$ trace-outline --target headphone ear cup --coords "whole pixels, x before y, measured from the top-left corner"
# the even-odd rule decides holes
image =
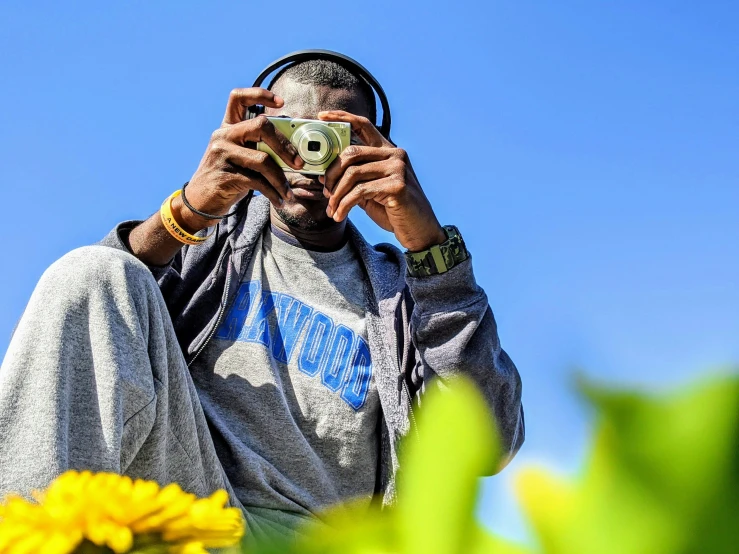
[[[264,113],[264,106],[259,105],[255,105],[253,106],[249,106],[247,109],[247,118],[245,119],[253,119],[260,115]]]

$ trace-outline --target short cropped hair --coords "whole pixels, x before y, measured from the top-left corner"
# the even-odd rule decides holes
[[[276,82],[283,77],[297,83],[329,87],[335,89],[347,90],[361,93],[369,109],[370,119],[372,123],[376,121],[377,110],[374,92],[367,82],[361,77],[353,73],[342,65],[330,60],[316,59],[290,64],[278,72],[270,83],[268,88],[272,89]]]

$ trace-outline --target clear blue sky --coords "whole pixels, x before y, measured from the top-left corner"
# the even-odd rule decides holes
[[[220,122],[230,88],[249,85],[260,69],[277,56],[305,47],[334,48],[358,59],[377,75],[392,100],[395,142],[407,149],[441,222],[459,225],[472,252],[478,281],[486,289],[498,322],[501,339],[523,375],[528,440],[514,463],[500,477],[485,479],[480,519],[509,538],[527,537],[510,492],[510,479],[523,464],[541,461],[569,473],[581,464],[589,425],[588,412],[571,391],[570,378],[575,367],[600,380],[657,389],[683,383],[714,368],[739,363],[739,5],[731,1],[519,2],[296,2],[278,2],[74,2],[3,2],[0,8],[0,181],[4,230],[0,246],[3,271],[0,292],[0,353],[6,350],[10,333],[44,267],[69,250],[98,240],[119,220],[147,216],[194,172],[210,134]],[[359,212],[352,216],[372,241],[392,240]]]

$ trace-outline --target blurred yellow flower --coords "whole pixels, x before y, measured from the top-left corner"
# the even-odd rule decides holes
[[[218,548],[236,544],[244,534],[244,522],[239,508],[224,508],[228,499],[226,491],[220,490],[207,498],[198,499],[173,483],[161,489],[157,482],[137,480],[115,474],[68,471],[55,480],[44,493],[34,493],[36,503],[11,495],[0,507],[0,554],[24,554],[34,552],[45,554],[70,554],[85,540],[118,553],[135,552],[138,547],[166,547],[168,552],[180,554],[195,554],[206,553],[206,548]]]

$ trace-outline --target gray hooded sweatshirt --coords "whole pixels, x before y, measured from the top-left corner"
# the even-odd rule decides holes
[[[415,409],[421,406],[425,388],[460,374],[468,376],[479,386],[495,417],[507,463],[524,441],[524,420],[521,402],[521,381],[516,367],[500,345],[495,321],[485,293],[475,282],[470,258],[443,274],[419,278],[408,276],[403,254],[391,244],[369,245],[353,224],[348,223],[349,238],[361,261],[369,284],[365,294],[367,336],[381,409],[379,466],[377,492],[382,493],[383,504],[391,504],[395,497],[395,481],[399,469],[398,448],[400,439],[411,432]],[[196,247],[184,246],[172,262],[164,267],[151,267],[167,305],[178,340],[189,366],[203,351],[233,303],[262,231],[269,222],[270,204],[264,196],[256,196],[250,202],[242,201],[237,207],[236,213],[221,224],[215,237]],[[100,244],[126,251],[125,238],[138,221],[120,223]]]

